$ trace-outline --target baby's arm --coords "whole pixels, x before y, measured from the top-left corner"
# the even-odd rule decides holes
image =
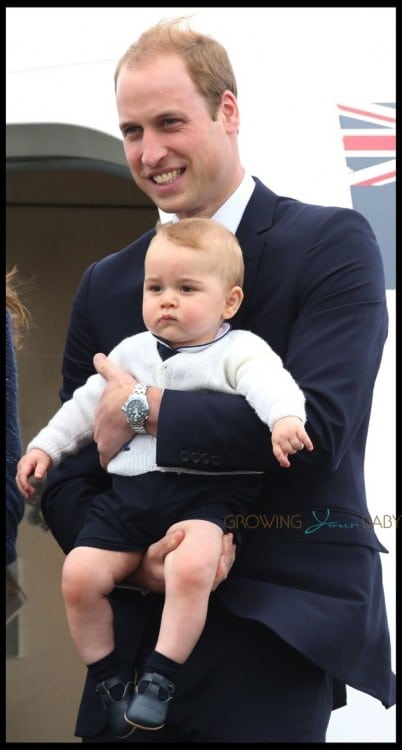
[[[29,498],[33,496],[36,490],[34,486],[29,482],[30,476],[37,480],[42,480],[45,476],[52,463],[50,456],[44,451],[37,448],[33,448],[24,455],[18,463],[17,469],[16,482],[19,489],[25,498]]]
[[[282,467],[287,468],[291,466],[288,457],[289,453],[292,455],[304,448],[312,452],[313,448],[313,444],[304,427],[300,418],[292,416],[288,416],[279,419],[273,424],[271,436],[274,456]]]

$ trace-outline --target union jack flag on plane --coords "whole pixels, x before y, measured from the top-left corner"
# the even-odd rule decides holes
[[[396,145],[396,103],[377,103],[363,104],[354,102],[337,105],[347,169],[346,176],[350,189],[353,208],[361,212],[370,223],[376,235],[383,257],[386,285],[388,289],[394,289],[396,282]]]
[[[338,104],[340,121],[347,165],[349,169],[348,176],[350,185],[361,186],[381,186],[396,180],[396,111],[395,104],[365,104],[361,105],[351,104]]]

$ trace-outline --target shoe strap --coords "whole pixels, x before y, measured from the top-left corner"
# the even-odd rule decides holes
[[[165,677],[157,673],[153,673],[147,672],[141,676],[140,682],[146,682],[150,683],[150,686],[156,686],[163,689],[169,696],[174,694],[175,689],[175,685],[172,681]]]
[[[123,685],[122,680],[118,677],[112,677],[97,684],[96,687],[96,692],[100,695],[106,695],[111,699],[110,690],[119,685]]]

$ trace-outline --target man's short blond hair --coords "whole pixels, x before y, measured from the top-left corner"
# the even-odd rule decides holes
[[[190,28],[188,16],[171,19],[163,20],[147,30],[132,44],[120,59],[117,65],[114,78],[116,87],[118,77],[122,68],[127,67],[132,68],[150,62],[157,56],[172,54],[179,56],[183,61],[190,77],[201,96],[206,100],[211,117],[215,121],[224,91],[229,90],[237,97],[237,86],[233,69],[226,50],[221,44],[211,37]]]

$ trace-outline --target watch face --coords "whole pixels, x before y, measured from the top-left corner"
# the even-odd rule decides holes
[[[122,407],[123,412],[125,413],[128,424],[132,430],[138,433],[146,433],[145,424],[149,414],[149,406],[146,396],[147,386],[138,383],[134,388],[132,394],[127,401]]]
[[[126,412],[127,418],[129,422],[135,424],[137,423],[141,424],[148,415],[148,409],[146,404],[144,400],[139,398],[132,398],[127,405]]]

